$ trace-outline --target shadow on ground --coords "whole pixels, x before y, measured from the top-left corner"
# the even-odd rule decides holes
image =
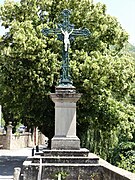
[[[28,156],[0,156],[0,175],[5,176],[12,176],[14,172],[14,168],[17,167],[23,168],[22,167],[23,163],[27,157]]]

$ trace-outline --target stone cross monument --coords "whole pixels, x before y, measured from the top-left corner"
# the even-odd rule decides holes
[[[62,24],[58,24],[58,28],[54,29],[46,29],[46,28],[42,30],[42,33],[47,36],[50,35],[55,34],[58,36],[58,40],[59,40],[63,41],[63,45],[62,66],[62,71],[61,78],[59,84],[55,89],[55,93],[51,93],[50,96],[52,100],[55,104],[55,134],[51,141],[51,149],[55,149],[60,150],[58,149],[71,150],[79,150],[80,148],[80,141],[78,137],[76,135],[76,103],[79,99],[81,96],[81,94],[77,93],[75,88],[72,84],[71,78],[70,75],[69,60],[68,51],[70,47],[70,41],[74,39],[77,36],[87,36],[90,34],[88,29],[74,29],[74,25],[70,23],[69,18],[70,14],[69,10],[65,9],[62,13],[63,18],[63,22]]]
[[[69,51],[70,45],[70,41],[74,40],[75,37],[80,36],[88,36],[90,34],[89,30],[85,28],[86,29],[74,29],[74,25],[72,23],[71,25],[69,19],[71,12],[69,10],[65,9],[62,13],[63,18],[63,22],[62,24],[58,24],[58,28],[54,29],[48,29],[46,28],[42,30],[42,32],[45,36],[52,35],[56,34],[58,38],[57,39],[61,41],[63,41],[62,65],[62,72],[60,82],[59,84],[62,85],[71,85],[72,83],[70,75],[69,62],[68,49]]]
[[[55,34],[57,35],[59,40],[63,41],[63,45],[62,52],[63,52],[62,59],[62,72],[60,80],[59,85],[55,87],[55,93],[51,93],[50,96],[52,100],[55,104],[55,131],[54,136],[51,140],[51,149],[42,149],[42,151],[35,153],[35,156],[27,158],[27,159],[23,164],[23,174],[24,180],[50,179],[54,179],[56,177],[63,179],[68,179],[72,180],[79,179],[90,179],[93,173],[97,174],[99,166],[98,165],[99,158],[90,154],[88,150],[84,148],[80,148],[80,140],[76,134],[76,103],[80,98],[82,94],[76,93],[76,88],[72,84],[70,73],[68,52],[70,47],[70,42],[77,36],[85,36],[89,35],[89,31],[86,29],[74,29],[74,25],[70,24],[69,19],[70,11],[65,9],[62,13],[63,19],[63,24],[58,24],[58,28],[54,29],[43,29],[42,31],[44,35]]]

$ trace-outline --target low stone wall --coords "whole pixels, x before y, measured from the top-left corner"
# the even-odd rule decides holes
[[[11,137],[6,134],[0,135],[0,144],[2,149],[18,149],[28,147],[33,147],[34,145],[33,137],[32,137],[31,133],[26,132],[26,133],[16,135],[14,134],[13,133]]]
[[[7,143],[6,139],[7,139],[5,134],[1,135],[3,134],[0,134],[0,145],[3,147],[0,147],[6,149],[6,141]]]
[[[47,160],[46,156],[36,156],[34,157],[29,157],[23,164],[23,180],[31,180],[44,179],[53,180],[58,179],[58,174],[61,174],[61,176],[65,176],[65,180],[135,180],[135,174],[125,170],[112,165],[104,160],[100,159],[98,164],[92,164],[82,163],[82,156],[80,160],[78,156],[79,161],[81,162],[76,161],[76,163],[72,163],[72,162],[69,163],[64,161],[60,163],[57,163],[53,160],[55,156],[49,157],[53,159],[52,160],[51,164],[50,162],[44,163],[44,159]],[[68,161],[68,156],[67,159]]]
[[[31,164],[31,162],[26,162],[22,165],[24,165],[23,169],[24,173],[24,177],[23,180],[28,180],[26,179],[33,180],[37,180],[39,175],[40,175],[41,179],[48,179],[53,180],[57,179],[56,177],[58,174],[59,173],[65,174],[66,178],[64,179],[69,180],[135,180],[135,174],[129,172],[125,170],[115,167],[116,168],[114,171],[114,167],[112,165],[108,167],[108,168],[101,165],[102,164],[95,165],[91,165],[87,166],[83,165],[81,166],[77,164],[69,165],[70,166],[63,164],[65,165],[59,165],[53,164],[49,166],[48,164],[48,166],[44,164],[40,165],[39,163]]]
[[[20,133],[16,134],[12,134],[12,128],[13,128],[11,124],[11,123],[7,126],[7,130],[6,134],[0,134],[0,147],[3,149],[18,149],[28,147],[34,147],[36,145],[44,145],[46,143],[47,139],[47,137],[46,137],[40,132],[36,129],[35,134],[32,134],[28,132]]]
[[[12,140],[11,149],[18,149],[28,147],[33,147],[34,145],[33,139],[31,133],[25,132],[25,133],[17,135],[13,134],[12,136]]]
[[[103,179],[106,180],[135,180],[135,174],[125,170],[121,168],[119,168],[115,166],[112,165],[106,161],[102,159],[101,160],[100,158],[99,163],[103,168]]]

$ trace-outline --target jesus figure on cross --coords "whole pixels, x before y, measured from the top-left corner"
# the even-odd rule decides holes
[[[74,29],[74,25],[72,23],[71,25],[69,19],[70,15],[70,11],[66,9],[62,12],[63,19],[63,23],[56,26],[58,27],[54,29],[52,28],[50,29],[46,28],[42,29],[42,33],[46,36],[55,34],[57,35],[57,39],[63,42],[62,57],[62,65],[61,70],[62,68],[61,74],[61,78],[59,84],[61,85],[65,85],[72,84],[70,73],[70,68],[69,61],[68,50],[70,47],[70,42],[72,39],[73,41],[75,37],[80,36],[89,36],[90,34],[89,30],[85,28],[83,29]]]
[[[71,32],[66,31],[68,30],[64,31],[61,27],[61,31],[64,36],[64,41],[65,47],[65,51],[68,51],[68,49],[70,46],[70,42],[69,38],[70,34],[74,31],[73,30],[72,28]]]

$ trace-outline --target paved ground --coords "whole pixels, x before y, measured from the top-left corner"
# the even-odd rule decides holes
[[[14,171],[15,166],[16,167],[21,167],[22,169],[22,165],[25,159],[29,156],[31,156],[32,152],[32,148],[22,148],[24,149],[14,150],[6,150],[0,149],[0,180],[4,180],[5,179],[9,180],[12,179]]]

